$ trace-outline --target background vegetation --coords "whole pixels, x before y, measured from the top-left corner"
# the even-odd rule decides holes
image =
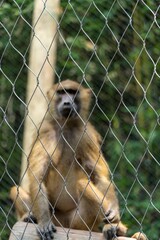
[[[76,0],[69,3],[65,0],[61,0],[60,31],[57,56],[56,78],[64,79],[69,78],[82,82],[93,89],[93,102],[89,118],[97,127],[103,138],[102,148],[111,168],[121,205],[122,219],[133,232],[140,230],[144,231],[149,239],[156,240],[160,237],[158,221],[160,214],[160,161],[159,157],[160,127],[159,117],[160,111],[160,76],[159,67],[160,51],[159,39],[160,35],[159,0],[136,1]],[[0,239],[7,240],[10,229],[15,221],[12,205],[8,196],[9,189],[14,183],[18,183],[22,149],[23,128],[25,108],[25,95],[27,80],[28,49],[30,44],[31,25],[31,19],[33,7],[33,1],[25,0],[23,4],[21,0],[7,0],[1,2],[0,21],[0,34],[1,38],[0,45],[0,162]]]

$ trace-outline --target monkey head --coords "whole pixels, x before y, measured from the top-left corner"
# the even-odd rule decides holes
[[[61,90],[57,90],[56,95],[57,93],[57,99],[56,103],[57,109],[56,107],[57,112],[57,116],[58,115],[60,116],[58,117],[69,118],[75,117],[80,110],[79,92],[78,90],[68,89],[59,89]]]
[[[49,112],[51,113],[52,117],[58,121],[63,120],[74,120],[80,118],[78,119],[86,120],[90,103],[91,97],[91,93],[90,89],[87,89],[83,87],[78,83],[71,80],[65,80],[61,82],[54,85],[53,86],[48,92],[49,106]]]

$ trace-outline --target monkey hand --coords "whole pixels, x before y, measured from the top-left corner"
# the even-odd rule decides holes
[[[39,225],[39,227],[37,231],[39,236],[41,240],[50,240],[54,239],[54,234],[56,231],[56,229],[53,223],[49,223],[45,225],[40,226],[42,225]]]
[[[119,212],[120,211],[113,209],[115,210],[111,209],[113,210],[108,210],[105,214],[105,218],[103,220],[104,223],[112,223],[116,222],[116,223],[120,221]]]
[[[104,225],[103,229],[103,233],[106,240],[111,240],[115,238],[115,240],[117,236],[125,236],[127,231],[127,227],[124,225],[119,221],[118,223],[108,223]]]

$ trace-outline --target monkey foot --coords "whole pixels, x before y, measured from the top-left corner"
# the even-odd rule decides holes
[[[48,224],[44,226],[40,227],[40,225],[38,231],[37,229],[38,235],[39,235],[41,240],[50,240],[54,239],[54,234],[56,231],[56,227],[51,223],[49,224]]]
[[[103,233],[106,240],[111,240],[117,237],[118,236],[125,236],[126,234],[127,229],[125,225],[124,225],[120,222],[117,224],[118,223],[114,224],[115,223],[111,224],[105,224],[103,228]]]
[[[136,239],[139,240],[147,240],[147,238],[145,234],[138,232],[136,233],[131,237]]]

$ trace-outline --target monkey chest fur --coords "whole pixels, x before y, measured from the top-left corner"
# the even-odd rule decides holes
[[[88,156],[88,154],[93,161],[94,156],[88,152],[94,147],[96,146],[92,146],[92,141],[88,141],[88,137],[87,139],[83,134],[83,138],[80,134],[74,132],[71,134],[65,132],[64,140],[62,137],[57,146],[53,150],[54,153],[51,158],[51,163],[48,170],[45,183],[49,194],[48,198],[53,207],[61,211],[69,211],[73,209],[77,208],[77,204],[79,200],[83,198],[78,190],[79,189],[78,185],[81,180],[84,179],[88,182],[88,180],[95,181],[94,177],[94,173],[93,169],[95,168],[95,162],[91,162]],[[86,146],[89,149],[86,152]]]
[[[52,168],[49,170],[47,184],[47,188],[50,195],[48,196],[51,203],[56,209],[63,211],[69,211],[75,208],[79,198],[80,197],[77,190],[78,188],[78,183],[82,176],[82,175],[81,171],[76,168],[78,168],[76,163],[72,162],[70,162],[70,164],[66,162],[64,165],[60,164],[60,166],[57,166],[56,170]],[[68,202],[67,203],[67,204],[64,203]]]
[[[46,181],[48,193],[51,193],[48,197],[50,202],[54,208],[55,208],[61,211],[69,211],[73,209],[77,208],[77,204],[81,197],[82,197],[80,193],[78,191],[78,186],[81,179],[86,179],[87,183],[89,179],[88,171],[90,171],[82,164],[82,160],[78,156],[78,150],[74,153],[70,150],[68,150],[64,149],[62,155],[59,160],[57,165],[56,166],[50,165]],[[77,152],[77,157],[76,155]],[[54,155],[53,158],[54,160]],[[87,159],[82,159],[85,160]]]

